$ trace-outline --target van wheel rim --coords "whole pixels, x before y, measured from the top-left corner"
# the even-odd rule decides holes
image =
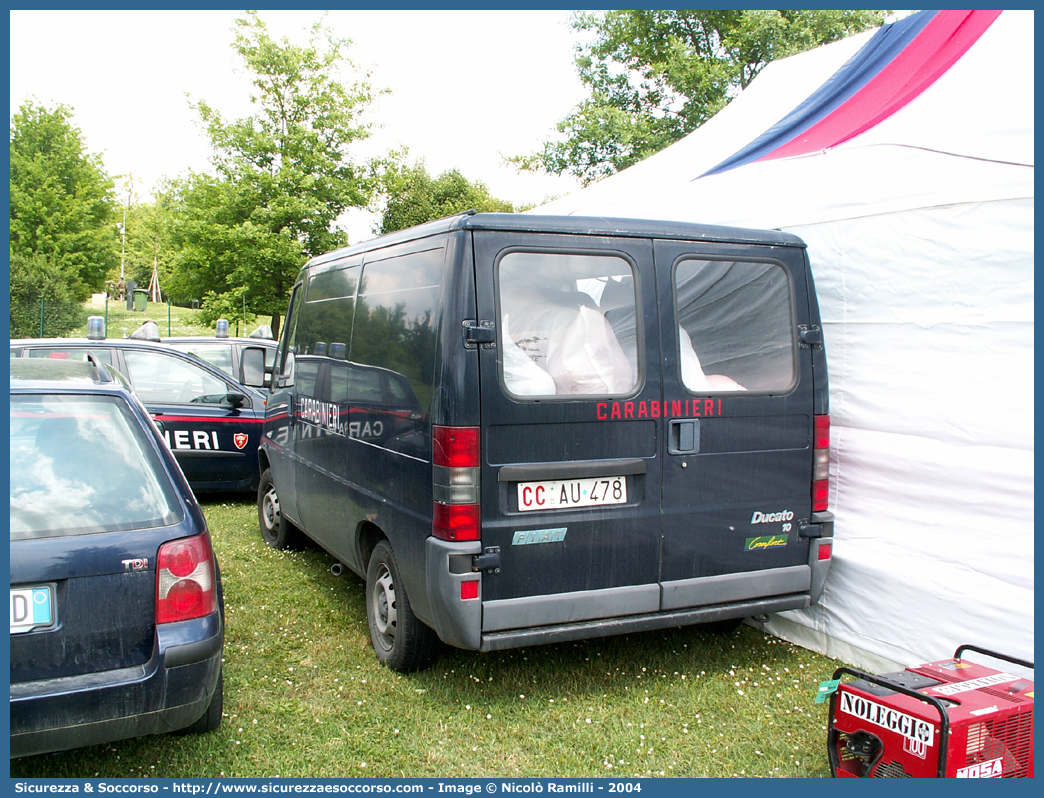
[[[390,650],[394,643],[397,620],[397,615],[394,583],[390,572],[386,565],[381,564],[372,589],[373,623],[382,645],[386,650]]]
[[[263,516],[266,528],[270,533],[275,533],[278,528],[280,520],[280,509],[278,497],[274,487],[270,487],[266,492],[263,499],[262,508]]]

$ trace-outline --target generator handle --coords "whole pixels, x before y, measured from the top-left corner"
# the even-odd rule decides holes
[[[938,766],[937,774],[939,778],[945,778],[947,761],[948,741],[950,723],[946,705],[939,699],[933,696],[918,692],[905,686],[888,680],[882,676],[870,674],[860,670],[846,666],[841,666],[834,673],[832,679],[836,681],[843,675],[850,675],[924,702],[932,706],[938,711],[940,718],[940,732]],[[830,727],[833,728],[834,716],[834,707],[837,702],[836,691],[830,705]],[[834,752],[830,752],[832,761]],[[835,764],[831,761],[832,770]]]
[[[994,658],[1012,663],[1033,670],[1034,666],[1032,662],[1005,655],[970,644],[963,644],[956,651],[953,658],[956,660],[961,658],[961,654],[966,650],[971,650]]]

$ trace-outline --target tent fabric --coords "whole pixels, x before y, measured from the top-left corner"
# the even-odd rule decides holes
[[[809,152],[749,160],[711,175],[707,172],[733,155],[739,143],[754,141],[823,88],[881,33],[870,32],[771,64],[728,107],[688,137],[636,166],[533,212],[675,220],[786,230],[806,241],[822,314],[831,393],[831,509],[836,515],[833,563],[820,604],[771,618],[767,630],[870,670],[950,657],[958,645],[969,643],[1033,660],[1034,298],[1033,11],[1006,11],[985,16],[978,12],[922,12],[882,30],[921,28],[908,42],[932,79],[909,75],[915,93],[901,102],[877,103],[872,126]]]
[[[935,16],[935,11],[911,16],[900,22],[880,29],[849,61],[831,75],[821,87],[806,97],[796,108],[742,149],[704,174],[715,174],[762,158],[771,157],[793,140],[801,141],[806,131],[822,123],[857,94],[901,53],[924,29]],[[802,152],[793,152],[784,154],[802,154],[813,150],[807,149]]]
[[[747,147],[706,174],[718,173],[750,161],[801,155],[836,146],[873,127],[907,105],[945,73],[999,16],[997,11],[943,11],[918,14],[880,30],[852,59],[794,111]]]

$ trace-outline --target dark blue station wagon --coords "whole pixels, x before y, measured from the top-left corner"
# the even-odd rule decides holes
[[[219,727],[223,704],[222,657],[224,626],[220,576],[204,517],[178,465],[146,411],[123,381],[104,365],[89,361],[12,359],[10,387],[10,709],[11,757],[17,757],[178,730],[205,732]]]

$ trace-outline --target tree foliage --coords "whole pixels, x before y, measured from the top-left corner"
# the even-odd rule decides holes
[[[357,163],[349,156],[349,146],[369,134],[358,118],[374,96],[367,82],[345,84],[338,79],[340,69],[352,67],[346,55],[350,41],[337,38],[320,21],[312,27],[310,41],[304,45],[274,40],[255,12],[239,20],[234,46],[251,76],[253,115],[230,122],[204,101],[196,105],[213,147],[216,176],[195,175],[171,186],[170,200],[178,211],[172,237],[179,250],[171,289],[198,299],[207,291],[219,294],[243,286],[249,312],[274,314],[275,329],[297,271],[309,257],[346,244],[345,234],[332,224],[347,208],[367,206],[376,190],[383,161]]]
[[[72,295],[85,299],[91,291],[102,289],[107,272],[119,263],[119,255],[112,181],[103,170],[100,157],[86,151],[80,131],[72,124],[72,110],[62,105],[49,109],[29,101],[12,116],[10,139],[10,251],[24,263],[50,263],[67,283],[65,287]]]
[[[487,187],[481,181],[471,182],[457,170],[446,171],[435,178],[431,177],[422,161],[411,167],[399,168],[388,173],[385,182],[388,197],[379,232],[384,234],[473,209],[482,212],[512,212],[516,210],[511,203],[492,197]]]
[[[510,159],[522,169],[574,175],[585,185],[626,168],[689,134],[719,111],[771,61],[828,43],[881,24],[886,11],[775,10],[626,10],[587,13],[575,12],[573,29],[593,35],[589,43],[577,47],[576,62],[580,77],[591,95],[556,127],[560,137],[546,143],[539,153]]]
[[[61,337],[83,323],[85,315],[81,297],[73,287],[78,284],[78,275],[72,275],[55,260],[42,255],[26,256],[12,252],[10,258],[10,335],[12,339],[38,336]]]

